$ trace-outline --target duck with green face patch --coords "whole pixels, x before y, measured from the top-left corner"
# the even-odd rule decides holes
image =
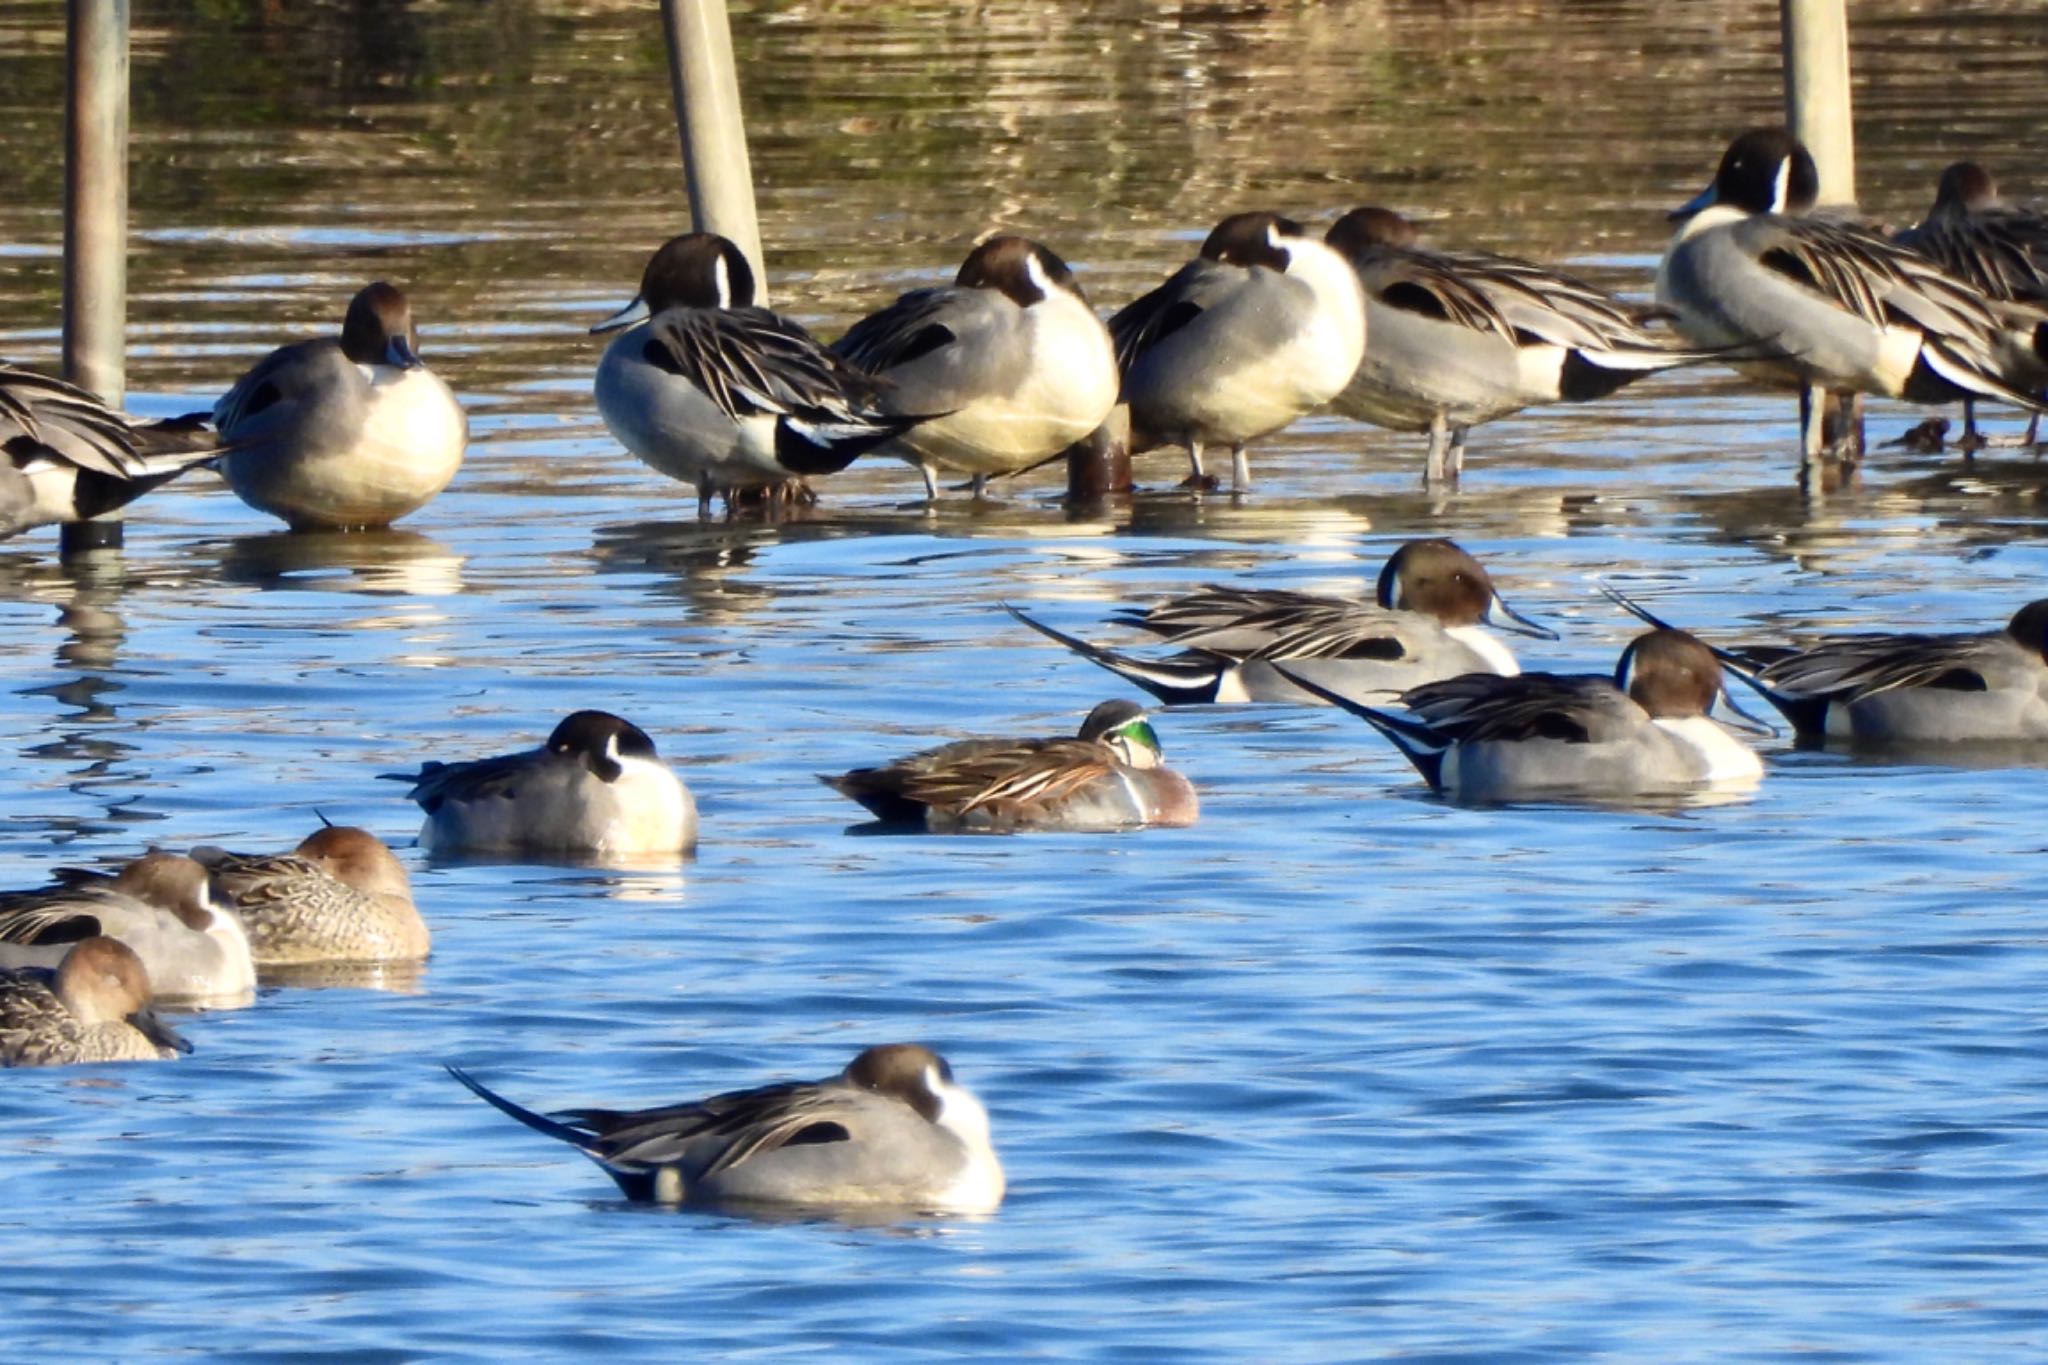
[[[1200,804],[1189,780],[1165,767],[1160,744],[1141,706],[1121,699],[1100,704],[1090,712],[1076,737],[969,739],[923,751],[882,766],[820,777],[826,784],[865,807],[885,825],[920,825],[934,832],[1110,831],[1150,825],[1185,826],[1195,822]]]

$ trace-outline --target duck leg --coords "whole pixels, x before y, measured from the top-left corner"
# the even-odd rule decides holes
[[[1807,382],[1802,384],[1800,394],[1801,444],[1801,475],[1802,481],[1817,473],[1822,462],[1825,448],[1824,436],[1826,395],[1818,385]]]
[[[1985,438],[1978,432],[1975,420],[1975,399],[1966,396],[1963,400],[1964,428],[1963,434],[1955,444],[1957,450],[1962,453],[1966,460],[1973,459],[1976,452],[1988,444]]]
[[[1447,450],[1449,438],[1449,430],[1446,415],[1440,412],[1432,416],[1429,429],[1430,443],[1426,459],[1424,480],[1425,488],[1447,481]]]
[[[1464,464],[1469,426],[1461,425],[1452,429],[1449,459],[1449,469],[1450,481],[1455,483],[1460,480]]]
[[[922,463],[918,466],[923,482],[927,502],[937,502],[939,495],[939,491],[936,479],[936,472],[934,466],[928,463]]]
[[[1233,492],[1240,493],[1249,491],[1251,484],[1250,468],[1245,446],[1242,442],[1232,445]]]
[[[1202,456],[1202,443],[1198,437],[1188,436],[1186,442],[1190,459],[1191,472],[1183,482],[1181,487],[1199,490],[1213,489],[1216,485],[1215,480],[1204,472]]]

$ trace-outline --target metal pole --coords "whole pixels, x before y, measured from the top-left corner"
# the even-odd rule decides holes
[[[737,244],[753,266],[757,284],[756,303],[766,304],[767,288],[729,24],[725,0],[661,0],[692,219],[697,230],[720,233]]]
[[[1825,206],[1854,205],[1856,197],[1848,31],[1845,0],[1780,0],[1782,50],[1788,126],[1815,158],[1820,178],[1819,204]]]
[[[129,55],[129,0],[68,0],[63,361],[65,377],[118,408],[125,395],[124,337],[126,303],[127,163]],[[60,554],[121,545],[122,527],[117,513],[93,522],[65,524],[60,533]]]

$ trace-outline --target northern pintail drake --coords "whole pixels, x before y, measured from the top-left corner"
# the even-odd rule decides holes
[[[2002,630],[1938,634],[1881,633],[1841,636],[1810,646],[1737,646],[1716,650],[1725,664],[1780,711],[1803,741],[1838,739],[1881,744],[2005,743],[2048,740],[2048,598],[2022,606]],[[1608,596],[1647,623],[1662,624],[1651,612],[1609,587]]]
[[[204,1005],[246,1003],[256,986],[250,943],[240,917],[215,902],[208,870],[190,858],[158,851],[129,862],[115,875],[65,868],[56,887],[0,894],[0,960],[10,965],[56,966],[70,943],[92,936],[113,937],[126,945],[142,959],[157,998]]]
[[[117,510],[193,466],[214,459],[219,450],[214,435],[186,421],[138,425],[81,387],[0,361],[0,505],[0,540],[39,526],[79,522]]]
[[[1476,674],[1429,683],[1403,694],[1406,716],[1359,703],[1295,675],[1296,682],[1371,723],[1403,752],[1435,790],[1462,804],[1568,797],[1600,800],[1753,786],[1763,774],[1758,755],[1709,716],[1717,701],[1727,704],[1714,652],[1683,631],[1659,630],[1638,637],[1624,650],[1614,676],[1531,673],[1510,677]]]
[[[417,332],[406,295],[394,285],[377,281],[360,290],[347,309],[341,335],[295,343],[273,351],[240,379],[214,407],[213,422],[230,451],[218,463],[228,484],[242,501],[299,529],[379,529],[421,507],[450,483],[462,462],[468,435],[467,417],[450,388],[419,358]]]
[[[547,855],[639,856],[686,852],[695,847],[698,823],[695,801],[681,780],[659,759],[653,740],[638,727],[610,713],[586,709],[561,720],[541,748],[479,760],[451,763],[429,762],[416,774],[384,774],[414,784],[408,796],[424,809],[427,817],[419,840],[431,852],[523,852]]]
[[[2019,306],[2007,311],[2001,350],[2010,377],[2037,396],[2048,386],[2048,314],[2041,311],[2048,303],[2048,215],[2004,203],[1990,174],[1975,162],[1963,161],[1947,167],[1939,180],[1935,203],[1920,223],[1897,234],[1895,239],[1983,291],[1990,299]],[[1965,451],[1981,443],[1974,429],[1974,399],[1965,399]],[[2033,413],[2024,441],[2030,444],[2037,439],[2040,413]]]
[[[1109,324],[1131,417],[1131,451],[1178,443],[1190,452],[1190,486],[1214,486],[1201,463],[1206,445],[1227,444],[1233,455],[1233,486],[1240,491],[1251,485],[1246,445],[1327,404],[1347,386],[1367,349],[1367,322],[1358,276],[1344,259],[1300,224],[1271,212],[1248,212],[1227,217],[1212,230],[1197,256],[1160,286],[1114,314]]]
[[[594,381],[597,406],[610,432],[632,453],[656,471],[695,487],[703,517],[714,495],[724,495],[729,511],[738,496],[758,490],[795,490],[804,477],[837,473],[862,454],[903,431],[917,420],[887,416],[876,408],[877,383],[830,352],[799,325],[755,303],[757,282],[747,258],[735,243],[715,233],[690,233],[670,239],[648,260],[637,296],[620,312],[590,329],[596,334],[629,327],[606,348]]]
[[[72,944],[55,970],[33,967],[0,971],[0,1065],[18,1067],[167,1059],[190,1050],[190,1044],[154,1016],[149,975],[137,955],[117,940],[99,935]]]
[[[1487,625],[1554,641],[1556,634],[1511,610],[1481,564],[1453,541],[1426,538],[1405,543],[1388,559],[1378,578],[1373,602],[1276,589],[1210,588],[1112,618],[1118,623],[1148,631],[1182,652],[1158,661],[1107,649],[1053,629],[1010,606],[1012,616],[1170,704],[1270,702],[1319,703],[1321,698],[1298,688],[1273,667],[1278,663],[1352,699],[1389,699],[1424,682],[1476,672],[1512,675],[1521,671],[1512,651],[1486,629]]]
[[[392,850],[372,833],[357,827],[328,825],[302,840],[291,852],[273,855],[241,855],[210,847],[195,848],[191,857],[208,868],[246,926],[252,954],[258,966],[293,966],[308,963],[410,961],[428,956],[431,934],[413,902],[408,875]]]
[[[837,354],[885,382],[880,403],[890,412],[919,419],[890,449],[920,470],[928,497],[936,497],[939,468],[965,473],[978,496],[990,477],[1019,473],[1046,461],[1096,431],[1115,405],[1119,378],[1108,334],[1070,267],[1046,246],[1024,237],[1003,233],[978,244],[963,261],[952,286],[917,290],[855,324],[833,347]]]
[[[1011,738],[963,740],[926,750],[878,768],[864,768],[819,778],[887,823],[921,825],[935,832],[1005,833],[1026,830],[1101,832],[1148,825],[1185,826],[1194,823],[1200,810],[1196,791],[1186,778],[1166,767],[1158,740],[1141,707],[1122,700],[1105,702],[1092,709],[1075,738]]]
[[[1651,315],[1577,279],[1526,260],[1483,252],[1438,252],[1417,247],[1417,229],[1407,218],[1381,207],[1350,210],[1324,237],[1355,269],[1364,294],[1368,345],[1358,369],[1331,406],[1345,416],[1399,431],[1429,433],[1425,482],[1434,483],[1461,472],[1468,428],[1541,404],[1601,399],[1647,375],[1724,356],[1723,348],[1686,349],[1647,330]]]
[[[1659,266],[1656,297],[1676,310],[1679,329],[1700,346],[1753,347],[1777,352],[1769,359],[1745,359],[1737,367],[1758,377],[1801,387],[1803,467],[1811,471],[1824,456],[1823,421],[1826,395],[1861,392],[1935,405],[1988,397],[2036,410],[2039,405],[2008,372],[2002,352],[2006,324],[1984,293],[1919,254],[1857,224],[1804,215],[1818,196],[1818,172],[1806,148],[1782,128],[1749,131],[1731,143],[1709,188],[1673,214],[1681,222]]]
[[[866,1048],[838,1075],[812,1082],[782,1082],[645,1111],[565,1110],[559,1120],[516,1106],[453,1065],[448,1072],[479,1097],[529,1127],[573,1146],[601,1166],[630,1200],[693,1205],[775,1205],[823,1208],[880,1207],[939,1213],[985,1213],[998,1208],[1005,1190],[1005,1176],[992,1144],[988,1112],[939,1055],[922,1045],[901,1043]]]

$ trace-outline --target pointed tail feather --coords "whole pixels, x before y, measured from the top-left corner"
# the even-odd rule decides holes
[[[1431,787],[1440,789],[1444,758],[1451,745],[1449,738],[1424,722],[1367,705],[1329,689],[1277,661],[1272,664],[1276,672],[1301,689],[1368,722],[1403,753]]]
[[[1002,604],[1005,610],[1022,623],[1094,663],[1139,686],[1167,704],[1198,704],[1215,702],[1222,678],[1231,666],[1227,661],[1146,661],[1106,649],[1041,623],[1007,602]]]
[[[588,1152],[592,1136],[581,1130],[520,1106],[495,1093],[454,1064],[443,1063],[445,1071],[484,1101],[532,1129]]]

